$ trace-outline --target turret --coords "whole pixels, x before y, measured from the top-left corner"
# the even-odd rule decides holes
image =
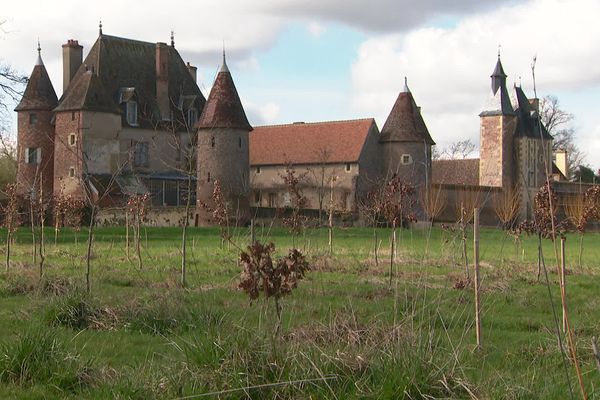
[[[514,173],[513,140],[517,119],[506,86],[506,79],[499,53],[497,63],[491,76],[491,89],[488,99],[480,116],[480,152],[479,185],[508,188],[514,185]]]
[[[249,133],[252,128],[248,121],[223,53],[223,61],[199,120],[196,125],[198,148],[197,182],[198,223],[202,225],[214,224],[204,205],[214,207],[212,196],[215,181],[219,180],[230,217],[236,218],[239,223],[246,222],[250,215],[249,204]]]
[[[19,194],[28,195],[38,198],[41,193],[45,199],[49,199],[53,192],[54,144],[53,110],[59,101],[41,57],[41,49],[38,42],[38,57],[21,100],[15,109],[18,116],[18,147],[18,164],[17,181],[19,185]]]

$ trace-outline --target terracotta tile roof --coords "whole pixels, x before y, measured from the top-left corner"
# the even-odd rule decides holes
[[[453,159],[451,160],[434,160],[432,163],[432,182],[438,184],[469,185],[479,185],[479,169],[480,159]]]
[[[422,143],[424,140],[431,145],[435,144],[429,133],[425,123],[410,91],[402,91],[399,95],[381,131],[381,141],[408,142],[418,142]]]
[[[356,120],[307,123],[297,123],[291,124],[255,127],[254,131],[250,133],[250,165],[284,165],[288,163],[296,164],[331,163],[345,163],[358,161],[365,142],[372,127],[376,126],[373,118]]]
[[[38,63],[34,68],[30,77],[23,96],[21,100],[14,111],[39,110],[52,110],[58,102],[57,96],[53,87],[46,69],[43,63]]]
[[[159,115],[156,99],[156,44],[102,34],[98,38],[73,78],[70,85],[60,99],[61,103],[67,96],[80,76],[85,74],[87,70],[93,69],[106,93],[117,103],[122,88],[134,88],[140,112],[139,127],[154,127],[153,118],[157,119]],[[195,105],[200,113],[205,103],[205,99],[175,47],[167,46],[168,56],[169,96],[172,100],[171,105],[174,115],[182,114],[177,108],[180,98],[184,96],[196,96]]]
[[[71,84],[66,94],[61,100],[60,104],[54,111],[68,111],[81,110],[103,112],[116,114],[120,114],[121,110],[117,104],[106,91],[99,78],[96,74],[91,71],[87,72],[77,77],[75,81]]]
[[[221,69],[216,78],[200,118],[195,126],[198,128],[235,128],[253,130],[248,121],[236,88],[231,75],[224,61]]]

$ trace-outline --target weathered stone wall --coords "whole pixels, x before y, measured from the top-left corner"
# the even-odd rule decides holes
[[[54,194],[58,196],[61,192],[66,195],[72,195],[80,199],[85,199],[81,177],[83,172],[82,137],[83,118],[81,112],[74,112],[68,111],[56,113],[54,153],[56,161],[54,165]],[[69,134],[75,134],[75,143],[69,143]],[[74,168],[74,176],[70,176],[70,169]]]
[[[185,214],[185,207],[154,207],[149,209],[145,218],[144,226],[169,227],[178,226],[182,226]],[[97,216],[97,223],[101,226],[124,226],[126,219],[126,208],[103,208],[98,211]],[[194,222],[194,207],[191,207],[188,217],[188,222],[191,227]]]
[[[54,184],[53,180],[54,162],[54,128],[51,123],[52,115],[51,111],[37,111],[24,111],[18,112],[17,127],[18,125],[18,140],[17,157],[18,161],[17,182],[19,183],[18,192],[22,195],[28,195],[34,192],[37,197],[40,191],[39,183],[41,178],[42,184],[42,191],[44,198],[48,199],[52,196]],[[26,148],[41,148],[41,162],[31,164],[26,161]],[[31,114],[35,114],[36,123],[30,123]]]
[[[501,187],[512,187],[514,179],[513,135],[516,128],[516,117],[499,115],[497,116],[485,116],[481,117],[480,135],[480,184],[484,186]]]
[[[435,222],[454,223],[460,219],[460,214],[461,204],[470,208],[474,206],[478,206],[480,210],[480,220],[483,225],[498,226],[499,222],[494,209],[496,203],[495,198],[499,197],[502,193],[502,189],[498,187],[448,185],[444,184],[433,184],[432,191],[441,190],[440,198],[446,199],[446,205],[440,216],[435,219]]]
[[[212,205],[212,196],[215,180],[219,181],[226,201],[233,215],[239,220],[247,220],[250,215],[248,195],[250,191],[249,170],[249,136],[247,130],[239,129],[215,128],[211,129],[200,129],[198,133],[197,198],[198,206],[199,224],[206,225],[211,223],[209,214],[202,208],[201,203]]]
[[[351,211],[356,209],[356,183],[360,173],[359,164],[355,163],[342,164],[300,165],[294,165],[295,175],[302,178],[299,185],[302,195],[306,197],[308,202],[305,208],[315,210],[327,210],[329,206],[331,189],[330,183],[332,178],[336,177],[334,184],[334,203],[336,208]],[[253,166],[250,171],[250,179],[251,191],[250,202],[252,207],[285,207],[291,205],[291,200],[288,194],[288,190],[281,177],[286,175],[286,166]]]

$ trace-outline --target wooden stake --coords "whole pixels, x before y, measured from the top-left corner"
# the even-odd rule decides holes
[[[479,263],[479,208],[474,208],[474,222],[473,226],[474,238],[474,284],[475,306],[476,337],[478,349],[482,349],[481,315],[480,314],[480,295],[479,288],[480,284]]]
[[[567,312],[566,307],[567,307],[566,302],[566,272],[565,249],[565,244],[566,238],[561,236],[560,249],[561,253],[560,274],[560,285],[562,301],[562,326],[563,332],[567,332],[567,322],[566,317]]]
[[[251,245],[253,245],[256,241],[255,221],[254,218],[253,220],[252,218],[250,222],[251,236]]]

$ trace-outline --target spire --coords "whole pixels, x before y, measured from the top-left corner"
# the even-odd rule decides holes
[[[230,73],[230,72],[226,63],[226,61],[225,46],[223,42],[222,59],[222,64],[220,69],[219,72],[225,72]]]
[[[99,36],[102,36],[103,35],[102,26],[103,28],[102,22],[100,19],[99,24]]]
[[[35,65],[43,65],[43,62],[41,56],[41,48],[39,38],[38,37],[37,48],[38,55],[37,60]]]
[[[503,68],[500,57],[500,53],[498,53],[498,59],[494,70],[491,76],[491,85],[493,93],[496,94],[499,88],[506,86],[506,80],[507,76],[504,71]]]
[[[236,88],[230,72],[226,65],[225,52],[223,52],[223,64],[215,80],[208,98],[196,127],[200,129],[205,128],[227,128],[242,129],[250,131],[252,128],[248,121]]]
[[[403,91],[401,91],[386,120],[380,134],[380,142],[410,142],[421,143],[425,142],[429,145],[434,145],[435,143],[429,134],[428,129],[421,114],[420,109],[415,102],[412,94],[408,88],[406,77]]]
[[[410,90],[407,84],[407,78],[405,75],[404,80],[404,86],[401,93],[410,93]]]
[[[29,79],[21,100],[14,111],[41,110],[51,110],[57,105],[58,101],[56,94],[46,69],[41,58],[41,47],[38,39],[37,51],[38,55],[37,60]]]
[[[170,38],[171,42],[171,47],[175,47],[174,35],[174,31],[175,30],[171,29],[171,34]]]

